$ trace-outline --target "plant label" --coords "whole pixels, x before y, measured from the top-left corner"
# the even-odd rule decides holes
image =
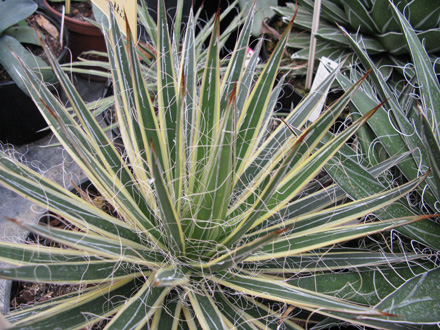
[[[127,20],[131,30],[132,34],[134,40],[137,40],[137,1],[133,0],[92,0],[92,2],[102,10],[108,17],[110,8],[112,8],[116,15],[117,22],[122,32],[127,36],[126,25],[126,20]]]

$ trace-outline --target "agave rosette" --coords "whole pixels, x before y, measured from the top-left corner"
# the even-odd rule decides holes
[[[438,126],[440,111],[440,85],[426,50],[418,39],[416,34],[410,23],[396,7],[392,6],[393,12],[400,25],[406,39],[405,43],[411,51],[412,60],[414,64],[415,78],[399,87],[387,82],[366,50],[354,39],[347,34],[347,39],[365,68],[371,69],[370,84],[364,84],[356,95],[352,98],[351,111],[354,117],[367,113],[370,106],[376,104],[379,99],[387,100],[368,123],[358,131],[359,148],[357,152],[345,147],[339,163],[353,168],[349,179],[343,166],[338,169],[333,167],[332,175],[352,198],[362,198],[374,191],[381,191],[388,185],[414,179],[423,171],[431,171],[426,181],[417,189],[417,195],[409,200],[402,200],[399,205],[393,205],[383,211],[390,217],[426,213],[438,213],[440,173],[438,167],[440,133]],[[413,224],[399,230],[407,236],[416,241],[436,250],[440,249],[440,227],[434,219]],[[336,79],[342,88],[347,90],[361,73],[354,69],[350,71],[350,76],[338,75]]]
[[[338,27],[341,26],[359,43],[364,47],[374,60],[377,66],[381,66],[386,77],[390,74],[392,65],[400,66],[405,63],[410,51],[406,44],[404,35],[400,29],[398,20],[394,16],[389,0],[322,0],[319,27],[315,34],[317,39],[316,54],[317,59],[323,56],[336,60],[340,60],[352,55],[350,43]],[[431,60],[435,61],[436,56],[440,51],[439,45],[437,41],[440,37],[440,8],[436,2],[423,0],[403,1],[394,2],[410,21],[419,39],[423,41]],[[288,46],[294,49],[292,59],[307,61],[309,55],[310,33],[312,27],[314,0],[298,0],[299,8],[294,25],[299,29],[289,37]],[[293,16],[295,9],[294,5],[289,2],[286,6],[274,8],[275,12],[289,20]]]
[[[397,317],[406,321],[410,312],[396,303],[405,298],[395,296],[368,303],[347,300],[296,285],[292,279],[315,272],[368,269],[420,258],[417,254],[343,248],[331,249],[336,244],[407,224],[423,217],[412,216],[369,223],[348,223],[398,200],[421,183],[423,176],[396,188],[349,203],[339,203],[345,194],[335,185],[322,186],[322,179],[314,179],[350,136],[373,114],[377,107],[339,134],[322,143],[327,131],[347,104],[363,80],[356,83],[315,122],[296,136],[294,127],[302,127],[306,117],[326,95],[337,74],[337,69],[275,129],[270,126],[281,85],[273,87],[288,35],[286,30],[268,62],[253,82],[258,56],[246,57],[253,15],[247,18],[225,72],[221,72],[219,64],[219,22],[216,18],[201,80],[197,74],[194,16],[190,15],[181,50],[176,48],[169,35],[164,5],[160,0],[157,35],[156,91],[148,90],[136,49],[129,39],[126,43],[113,17],[108,34],[108,53],[112,71],[116,107],[125,153],[121,157],[58,65],[52,63],[78,119],[78,124],[67,109],[41,85],[38,77],[29,68],[24,82],[58,139],[87,175],[96,188],[118,213],[116,218],[32,171],[4,153],[0,157],[0,180],[6,186],[54,212],[80,230],[72,231],[15,221],[30,231],[69,248],[46,247],[21,244],[1,243],[1,260],[16,266],[0,269],[0,277],[27,281],[85,285],[81,290],[12,312],[8,317],[14,329],[80,329],[107,318],[105,329],[229,329],[302,328],[301,324],[317,323],[325,317],[380,327],[393,327]],[[418,281],[430,280],[438,273],[422,268]],[[386,287],[389,295],[395,288]]]

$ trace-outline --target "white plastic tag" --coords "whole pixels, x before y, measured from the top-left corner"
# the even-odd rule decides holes
[[[315,76],[310,92],[311,93],[329,76],[330,72],[327,68],[331,68],[333,71],[338,65],[338,63],[326,57],[322,57]],[[308,119],[309,121],[313,122],[317,120],[321,113],[324,105],[325,99],[322,99]]]

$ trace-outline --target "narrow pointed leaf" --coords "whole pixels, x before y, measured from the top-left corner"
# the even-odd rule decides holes
[[[264,298],[290,304],[310,310],[317,308],[325,310],[342,311],[354,314],[353,318],[359,315],[380,315],[380,311],[363,306],[351,303],[338,299],[296,287],[280,281],[276,281],[270,278],[246,275],[242,274],[220,273],[221,276],[208,276],[211,280],[225,286],[239,291],[255,297]]]
[[[418,83],[420,87],[420,93],[423,109],[423,110],[432,123],[438,123],[440,120],[440,85],[437,76],[427,52],[413,29],[407,20],[392,2],[390,5],[395,16],[397,16],[399,24],[405,36],[406,40],[416,71]],[[437,140],[440,140],[440,132],[437,127],[432,127]]]
[[[210,157],[211,150],[210,146],[214,145],[215,138],[219,130],[218,124],[220,119],[220,88],[219,55],[219,30],[220,26],[219,17],[216,17],[208,51],[200,92],[199,109],[196,114],[196,125],[194,139],[190,144],[196,147],[193,153],[189,186],[189,190],[196,192],[202,180],[204,169]]]
[[[261,250],[261,254],[248,258],[248,261],[266,260],[272,258],[278,258],[290,256],[312,250],[366,236],[386,230],[388,230],[414,222],[425,218],[428,216],[415,216],[406,218],[393,220],[383,220],[379,222],[343,226],[332,229],[313,232],[309,234],[301,235],[292,234],[274,241],[273,243],[268,245]]]
[[[291,273],[295,274],[302,273],[325,271],[330,271],[354,269],[359,269],[365,266],[387,265],[399,262],[405,262],[409,260],[416,259],[421,256],[417,254],[409,255],[405,253],[399,253],[401,254],[379,252],[358,250],[355,249],[346,251],[342,249],[332,249],[329,251],[319,250],[312,252],[302,253],[298,255],[279,259],[268,260],[260,264],[258,268],[261,271],[268,274]],[[279,265],[282,260],[283,267],[281,270]],[[253,263],[249,263],[250,267]]]
[[[72,283],[70,284],[85,283],[100,283],[128,278],[136,278],[144,273],[135,265],[127,263],[110,262],[102,261],[90,261],[74,262],[70,261],[68,262],[60,262],[43,265],[30,265],[11,268],[0,268],[0,277],[6,279],[35,282],[39,282],[63,284]]]
[[[142,329],[143,327],[156,311],[158,306],[162,304],[163,300],[170,290],[170,288],[159,288],[153,287],[151,279],[149,281],[145,282],[142,287],[137,293],[137,294],[129,299],[129,302],[124,305],[106,326],[105,329],[110,330],[129,330]]]
[[[93,257],[82,251],[73,250],[69,250],[61,248],[56,248],[40,246],[36,250],[35,245],[29,244],[22,244],[6,242],[0,242],[0,247],[1,251],[0,260],[9,264],[17,265],[38,264],[67,262],[94,261],[98,258]]]
[[[237,174],[243,171],[242,167],[246,165],[246,161],[251,153],[256,147],[253,142],[259,133],[259,128],[264,117],[267,104],[269,100],[269,92],[272,88],[283,52],[286,44],[288,35],[292,26],[292,21],[287,27],[277,46],[263,70],[251,93],[243,111],[238,121],[237,152]]]
[[[163,171],[160,166],[160,164],[153,146],[152,147],[152,169],[154,181],[154,185],[158,198],[158,203],[162,216],[164,229],[168,243],[173,249],[177,249],[177,253],[184,253],[185,249],[185,243],[179,217],[167,185],[163,176]]]
[[[410,279],[403,284],[396,290],[380,302],[376,307],[388,313],[395,315],[403,319],[410,324],[438,324],[438,309],[440,305],[440,292],[438,289],[438,277],[440,273],[440,269],[436,268],[416,276]],[[394,323],[395,319],[388,317],[387,321]]]
[[[137,263],[148,266],[157,267],[157,263],[161,261],[162,257],[154,251],[145,247],[144,250],[131,248],[99,236],[88,233],[83,233],[41,226],[42,225],[19,223],[25,229],[61,244],[86,251],[92,254],[115,260],[120,260]]]
[[[204,290],[201,294],[193,292],[187,292],[198,321],[200,325],[203,330],[224,330],[228,329],[223,319],[223,316],[216,305],[212,298]]]

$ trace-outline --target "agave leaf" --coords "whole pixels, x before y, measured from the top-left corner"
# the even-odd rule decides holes
[[[387,104],[389,104],[389,108],[392,109],[392,113],[397,122],[399,128],[402,133],[404,141],[407,146],[407,150],[397,149],[393,149],[387,150],[391,156],[395,154],[396,151],[400,152],[408,150],[414,150],[420,147],[421,143],[420,139],[414,132],[414,130],[411,124],[400,110],[400,105],[399,105],[396,97],[372,61],[367,54],[351,37],[346,34],[346,35],[349,40],[352,47],[366,69],[371,70],[370,78],[374,81],[379,95],[383,100],[387,100]],[[413,178],[417,176],[416,172],[418,167],[407,166],[400,168],[407,178]],[[389,135],[390,129],[383,134],[377,136]],[[373,130],[374,126],[372,126]]]
[[[59,328],[72,330],[79,329],[92,325],[108,315],[114,313],[122,307],[127,298],[136,293],[138,286],[134,281],[120,280],[110,285],[99,287],[86,293],[71,299],[76,303],[69,300],[22,321],[15,324],[11,329],[17,330],[29,328],[52,329]],[[88,317],[84,317],[82,311],[87,311],[91,313]],[[108,303],[111,298],[112,304]]]
[[[242,74],[244,65],[251,66],[250,73],[256,65],[245,62],[248,61],[248,46],[255,14],[254,9],[255,3],[253,3],[249,11],[246,19],[241,31],[233,52],[232,53],[227,70],[224,76],[221,88],[220,109],[226,109],[228,105],[233,90],[237,88],[236,84],[241,79],[251,78],[255,76],[251,72],[246,78],[246,73],[243,73],[243,77],[239,77],[241,72]],[[238,89],[249,87],[250,83],[247,84],[242,82]],[[254,62],[256,62],[259,56],[255,56]],[[238,104],[237,109],[243,109]],[[260,53],[257,49],[255,53]],[[243,94],[247,96],[247,92]],[[239,92],[235,94],[239,94]]]
[[[126,152],[133,166],[133,171],[144,183],[141,187],[144,199],[150,202],[150,207],[155,209],[150,197],[151,191],[149,180],[151,174],[145,167],[146,164],[152,160],[147,158],[149,154],[148,149],[149,142],[148,138],[156,142],[160,152],[162,145],[160,140],[157,136],[157,129],[158,125],[152,107],[149,95],[146,95],[146,91],[139,88],[134,89],[133,86],[144,87],[142,76],[139,71],[139,64],[137,60],[137,54],[133,49],[128,55],[121,38],[122,35],[115,21],[114,15],[112,17],[112,24],[113,28],[109,30],[110,36],[106,40],[109,57],[109,61],[112,66],[113,84],[115,99],[116,114],[118,119],[121,136],[124,142]],[[154,219],[154,211],[146,207],[145,213],[149,219]],[[150,118],[146,127],[151,129],[148,137],[146,131],[141,125],[145,123]],[[137,111],[136,115],[133,115],[134,109],[141,110],[135,106],[142,106],[143,113]],[[130,39],[127,43],[131,44]],[[138,100],[143,97],[142,101]],[[131,53],[135,52],[135,56]]]
[[[287,41],[288,33],[292,26],[292,21],[286,29],[271,57],[262,72],[252,91],[237,123],[238,129],[237,140],[236,144],[237,148],[236,166],[237,170],[237,175],[241,173],[246,165],[246,161],[251,153],[258,145],[254,142],[259,132],[259,128],[264,117],[267,104],[269,100],[270,92],[274,82],[284,48]]]
[[[172,302],[164,301],[164,304],[155,312],[154,317],[151,323],[151,329],[166,329],[175,330],[179,329],[179,323],[182,319],[181,317],[182,307],[182,303],[180,300],[177,302]]]
[[[399,168],[405,176],[409,179],[419,176],[417,163],[428,159],[425,149],[420,149],[422,142],[419,136],[414,133],[414,128],[406,117],[401,108],[395,95],[385,81],[380,73],[375,67],[373,63],[366,53],[352,40],[352,46],[362,61],[364,66],[372,69],[370,75],[378,88],[378,93],[389,103],[390,115],[382,110],[378,111],[378,117],[371,120],[378,123],[370,126],[376,133],[376,135],[381,137],[381,140],[390,156],[410,150],[420,150],[420,153],[413,153],[413,159],[409,158],[399,163]],[[429,190],[423,197],[433,206],[436,201]],[[356,107],[361,113],[366,110],[361,103],[356,103]],[[428,176],[427,181],[429,187],[434,186],[434,182],[432,182],[432,178]],[[400,134],[395,135],[396,128]],[[387,117],[391,117],[392,125]],[[369,102],[365,97],[363,101]],[[399,142],[399,139],[404,140]],[[377,122],[380,118],[382,120]],[[393,141],[391,144],[389,140]],[[394,118],[396,121],[394,124]]]
[[[418,83],[420,86],[423,110],[434,126],[434,133],[437,140],[440,140],[440,134],[436,127],[436,123],[438,123],[440,119],[440,85],[438,81],[437,76],[433,68],[425,49],[409,23],[396,7],[392,3],[391,6],[394,13],[398,18],[399,24],[405,36],[407,45],[409,46],[410,52],[415,66]]]
[[[440,296],[437,288],[440,269],[436,268],[415,276],[404,283],[397,289],[381,301],[376,307],[381,309],[388,313],[393,314],[405,319],[409,324],[434,324],[438,323],[438,313],[432,311],[437,311],[440,304]],[[387,316],[386,320],[390,322],[396,321]]]
[[[231,328],[225,323],[224,317],[209,294],[200,294],[192,291],[188,291],[188,296],[194,309],[195,316],[196,316],[202,329],[207,330],[215,330],[219,329],[224,330]]]
[[[391,253],[367,251],[356,249],[333,248],[324,254],[322,250],[315,250],[315,252],[309,252],[280,259],[267,260],[259,264],[259,270],[267,274],[291,273],[293,274],[326,271],[349,270],[349,269],[360,270],[364,267],[382,265],[386,265],[418,259],[422,255],[416,254],[410,255],[406,253]],[[249,262],[248,265],[245,261],[244,266],[246,270],[248,266],[252,267],[253,263]],[[279,269],[280,261],[283,265],[283,269]],[[333,275],[340,275],[340,273],[332,274]]]
[[[340,31],[336,26],[321,28],[316,31],[316,37],[321,38],[325,40],[331,41],[332,43],[341,44],[345,48],[349,46],[348,42],[340,32]],[[376,38],[370,37],[367,35],[363,35],[361,40],[362,44],[368,52],[370,54],[374,54],[386,52],[386,50],[384,47]]]
[[[172,39],[172,45],[174,60],[175,65],[176,63],[176,71],[178,71],[178,53],[181,49],[181,31],[182,23],[186,24],[186,22],[182,22],[182,18],[184,2],[178,2],[176,8],[175,14],[173,18]]]
[[[328,130],[329,130],[334,121],[341,113],[359,87],[365,78],[365,76],[355,84],[342,96],[336,101],[333,104],[324,114],[322,114],[318,120],[308,127],[308,132],[304,137],[303,142],[298,153],[299,157],[293,160],[288,172],[280,186],[281,189],[272,198],[273,201],[268,204],[278,204],[278,207],[283,205],[279,201],[290,199],[294,193],[296,188],[293,182],[295,182],[294,176],[300,166],[304,166],[303,160],[305,160],[308,155],[310,155],[315,148],[323,138]],[[286,119],[288,128],[292,129],[289,123],[293,119],[289,117]],[[326,147],[330,148],[330,144]],[[302,135],[299,136],[300,140]]]
[[[373,4],[371,11],[371,16],[378,28],[378,32],[383,33],[391,31],[396,31],[398,28],[396,22],[391,14],[390,10],[389,1],[387,0],[376,0]]]
[[[177,94],[177,79],[175,73],[173,54],[167,21],[165,5],[163,1],[158,1],[158,18],[157,41],[157,49],[161,52],[157,60],[157,77],[158,89],[163,92],[158,93],[158,100],[159,122],[162,128],[160,131],[163,135],[167,148],[167,153],[170,158],[170,164],[163,169],[167,170],[173,167],[178,156],[175,146],[177,135],[176,129],[179,127],[176,123],[180,113],[175,95]],[[178,179],[178,172],[171,176]],[[174,170],[178,171],[180,167],[176,166]]]
[[[281,217],[284,221],[288,219],[292,219],[300,216],[304,216],[310,213],[314,213],[326,208],[334,205],[346,197],[345,192],[337,185],[332,185],[318,191],[294,200],[281,210],[277,212],[260,225],[255,227],[252,233],[253,233],[262,228],[268,228],[271,223],[279,223]]]
[[[231,23],[227,27],[225,33],[222,33],[222,37],[220,49],[223,45],[224,41],[228,38],[232,28],[241,25],[242,17],[233,11],[235,10],[239,0],[235,0],[230,2],[228,6],[223,10],[221,12],[219,17],[220,23],[229,15],[233,12],[234,16]],[[216,17],[216,16],[209,18],[207,23],[203,26],[197,34],[195,44],[197,48],[196,53],[201,55],[199,60],[203,60],[205,58],[207,50],[203,51],[202,50],[205,44],[204,42],[212,35],[211,30]],[[200,15],[202,8],[200,8],[196,16],[196,17]]]
[[[158,157],[162,166],[167,166],[168,162],[168,156],[165,151],[165,142],[160,132],[157,118],[153,104],[151,100],[141,67],[138,57],[133,44],[130,48],[129,56],[131,71],[123,74],[132,76],[133,94],[136,112],[135,119],[130,122],[131,128],[136,134],[132,140],[132,144],[135,148],[135,154],[140,155],[139,159],[134,159],[136,166],[134,170],[138,179],[148,179],[149,169],[145,167],[145,162],[151,165],[152,161],[149,157],[150,144],[153,143]]]
[[[323,1],[321,5],[324,9],[321,13],[321,17],[328,21],[335,21],[344,26],[349,24],[346,14],[338,5],[331,1]],[[301,6],[303,6],[313,13],[314,3],[312,0],[299,0],[298,3]]]
[[[388,33],[376,35],[377,41],[383,45],[384,49],[391,54],[397,56],[406,54],[409,48],[411,51],[411,47],[408,47],[405,38],[404,34],[396,32],[388,32]],[[424,41],[426,50],[433,54],[439,51],[440,49],[436,41],[440,36],[440,28],[434,28],[423,31],[413,35],[419,39],[419,43],[422,39]]]
[[[420,133],[429,158],[428,161],[431,167],[431,172],[433,177],[433,181],[435,184],[432,188],[432,192],[433,192],[437,200],[440,200],[440,148],[437,141],[431,128],[432,127],[422,112],[419,115],[421,119],[421,129]]]
[[[267,245],[257,254],[248,258],[247,261],[254,261],[267,260],[273,258],[281,258],[298,254],[327,246],[370,235],[381,231],[388,230],[427,218],[427,216],[413,216],[394,220],[383,220],[379,222],[341,226],[335,228],[318,230],[308,233],[290,234],[275,240],[272,244]]]
[[[246,63],[245,67],[239,80],[237,98],[236,104],[237,110],[237,116],[240,116],[242,110],[243,110],[253,83],[254,78],[256,73],[257,67],[260,61],[260,57],[259,56],[261,48],[263,44],[263,40],[260,40],[256,46],[252,55]]]
[[[150,39],[151,38],[152,39],[152,43],[156,45],[157,43],[157,26],[156,22],[151,16],[148,11],[148,10],[147,6],[145,2],[141,2],[141,6],[138,10],[138,18],[140,22],[141,22],[143,27],[145,27],[147,33]]]
[[[81,249],[95,255],[115,260],[137,263],[155,268],[157,268],[162,257],[150,249],[143,247],[143,249],[137,249],[125,246],[96,235],[91,234],[90,232],[86,233],[77,232],[41,226],[42,225],[20,223],[16,221],[20,226],[29,231],[42,236],[48,239],[73,248]]]
[[[75,291],[55,297],[53,299],[36,302],[32,305],[24,306],[22,308],[14,310],[7,314],[7,318],[10,322],[15,323],[30,317],[34,315],[63,304],[63,307],[69,304],[74,304],[77,300],[80,292],[84,293],[88,293],[95,290],[100,289],[96,286],[82,289],[81,291]],[[110,284],[106,283],[99,286],[101,288],[108,286]]]
[[[328,294],[362,304],[371,305],[377,305],[390,294],[399,290],[399,286],[416,276],[427,271],[423,266],[410,265],[409,268],[407,265],[401,266],[397,265],[395,266],[383,266],[370,270],[356,272],[319,274],[315,276],[305,277],[289,281],[289,284],[301,287],[307,289]],[[379,308],[384,311],[386,310]]]
[[[319,171],[327,162],[342,146],[353,133],[373,114],[376,109],[372,109],[370,113],[360,120],[356,122],[349,128],[341,133],[331,141],[321,148],[306,160],[298,159],[298,163],[299,165],[291,167],[289,172],[285,173],[283,180],[279,186],[284,188],[278,191],[273,195],[271,200],[266,203],[270,206],[274,205],[276,206],[269,211],[274,212],[279,210],[285,205],[288,200],[304,188],[304,179],[308,182],[317,175]],[[313,131],[318,127],[321,120],[316,122],[308,128],[313,134],[303,136],[306,143],[301,146],[299,155],[302,156],[307,155],[310,150],[307,149],[309,145],[314,146],[319,142],[319,137],[316,142],[313,139],[316,133]],[[322,132],[317,131],[319,135],[323,136]],[[321,117],[324,122],[326,115]],[[308,136],[312,136],[311,141],[309,141]],[[306,147],[306,151],[303,155],[302,152]],[[301,140],[303,135],[300,135],[299,139]],[[262,216],[261,219],[265,218],[267,216]]]
[[[194,17],[193,12],[191,9],[188,21],[183,47],[181,70],[179,74],[181,81],[179,82],[180,90],[184,90],[185,94],[183,102],[186,108],[184,122],[184,136],[186,136],[186,145],[189,146],[195,138],[195,131],[191,129],[196,123],[196,119],[198,99],[196,84],[197,80],[197,72],[196,51],[195,38]],[[190,159],[190,152],[188,149],[186,158]]]
[[[43,47],[49,55],[48,58],[63,89],[69,91],[66,95],[76,115],[89,138],[89,150],[100,159],[101,163],[116,177],[120,179],[120,184],[128,189],[132,195],[143,201],[141,192],[137,186],[133,184],[134,180],[130,170],[127,167],[122,158],[114,146],[109,140],[99,124],[82,99],[65,73],[61,69],[53,55],[48,52],[47,48],[44,44]],[[137,205],[142,206],[142,201]]]
[[[264,328],[267,327],[272,330],[278,330],[281,326],[286,329],[305,330],[296,323],[306,322],[307,324],[314,323],[313,317],[306,317],[301,319],[301,315],[298,316],[298,318],[292,317],[284,318],[280,311],[276,305],[270,307],[246,295],[244,302],[240,301],[241,306],[237,306],[236,309],[241,310],[245,309],[246,315],[253,324],[260,328]],[[237,298],[233,297],[229,298],[237,304]],[[250,304],[246,304],[246,301],[252,305],[248,306]],[[241,307],[244,305],[246,307]],[[295,322],[297,320],[300,322]]]
[[[412,151],[408,151],[401,154],[396,154],[395,156],[391,157],[390,157],[384,161],[376,165],[369,168],[368,170],[371,175],[376,178],[377,178],[387,170],[388,170],[394,166],[395,166],[407,157],[411,155]]]
[[[222,313],[229,323],[233,325],[235,329],[246,330],[257,330],[258,328],[252,324],[252,318],[247,315],[243,310],[236,308],[234,304],[229,301],[225,295],[221,292],[217,292],[215,295],[215,299],[222,307]]]
[[[266,141],[264,141],[262,145],[249,160],[250,165],[245,170],[235,185],[236,190],[242,189],[251,185],[253,180],[267,163],[271,162],[272,155],[274,150],[287,150],[290,145],[287,142],[292,136],[288,125],[279,125],[275,132],[268,137]],[[336,68],[318,87],[315,93],[311,93],[304,98],[300,103],[290,114],[285,120],[290,126],[297,127],[303,127],[308,117],[314,110],[317,104],[319,104],[326,96],[331,85],[340,69]],[[236,204],[231,208],[231,212],[236,207],[240,204]]]
[[[395,134],[389,134],[389,132],[394,132],[396,129],[390,121],[389,119],[389,115],[384,107],[381,107],[369,121],[367,125],[374,131],[375,135],[381,137],[380,141],[391,157],[397,154],[408,151],[408,147],[399,135]],[[352,104],[358,113],[363,114],[378,103],[376,99],[372,98],[371,94],[369,95],[365,89],[361,89],[352,97]],[[416,167],[413,160],[409,159],[404,162],[399,162],[399,167],[406,173],[411,173],[412,177],[418,176],[414,170]],[[344,90],[352,86],[351,80],[343,75],[338,75],[336,79]]]
[[[199,192],[193,203],[198,208],[196,212],[192,212],[199,223],[198,224],[190,223],[193,227],[193,232],[192,237],[198,239],[214,239],[219,229],[216,224],[220,227],[226,216],[229,205],[229,197],[232,192],[232,185],[234,180],[235,146],[235,106],[236,90],[234,90],[222,120],[219,125],[220,130],[216,141],[210,151],[211,157],[204,172],[204,177],[202,184],[204,191]]]
[[[167,242],[178,253],[185,253],[185,241],[179,217],[166,182],[163,176],[163,171],[161,167],[155,151],[154,146],[152,146],[152,173],[154,181],[154,187],[158,197],[157,201],[161,214],[162,219],[164,220],[162,224],[164,229]]]
[[[288,152],[292,153],[289,147],[293,142],[294,137],[289,130],[289,125],[280,125],[277,129],[274,134],[269,137],[259,149],[252,158],[253,161],[243,174],[238,183],[236,189],[246,187],[253,186],[256,188],[250,189],[244,189],[245,192],[230,210],[234,214],[242,213],[245,209],[246,205],[252,205],[252,199],[260,185],[264,186],[269,175],[278,165],[275,160],[281,159]],[[306,157],[319,140],[319,138],[331,125],[338,112],[342,111],[341,106],[334,106],[304,134],[300,141],[303,142],[297,151],[297,157],[290,160],[292,164],[286,167],[286,172],[300,162],[301,158]],[[319,100],[319,97],[307,98],[300,103],[299,108],[295,113],[288,116],[286,122],[302,126],[306,117],[303,112],[312,111]],[[328,83],[333,79],[329,78],[322,86],[317,94],[318,96],[322,90],[326,91],[329,86]],[[260,170],[266,166],[265,171]],[[251,183],[248,178],[253,178]],[[348,102],[349,96],[347,96],[346,102]],[[274,150],[278,150],[274,156]]]
[[[353,0],[340,0],[343,5],[348,20],[350,24],[353,29],[358,30],[362,33],[373,34],[379,30],[375,22],[371,17],[369,11],[362,2],[357,1]]]
[[[278,200],[278,204],[274,210],[267,210],[266,206],[277,189],[280,182],[287,177],[289,181],[290,197],[299,192],[320,170],[354,132],[375,112],[374,108],[369,114],[340,134],[330,143],[294,168],[291,164],[293,160],[300,160],[302,157],[303,140],[308,136],[309,132],[313,132],[313,125],[308,128],[304,133],[299,136],[289,153],[276,170],[275,174],[271,177],[266,179],[268,181],[263,185],[264,189],[259,194],[258,200],[253,203],[251,208],[244,214],[244,217],[239,218],[240,222],[225,239],[222,244],[232,242],[236,242],[245,232],[261,223],[276,211],[280,209],[288,203],[289,198]]]
[[[92,261],[99,259],[93,256],[88,256],[88,254],[82,251],[70,250],[59,248],[46,247],[40,246],[37,251],[34,245],[28,244],[19,244],[7,242],[0,242],[0,246],[3,254],[0,256],[0,260],[7,263],[15,265],[42,264],[49,263],[78,262],[87,260]]]
[[[289,304],[306,309],[311,310],[318,306],[324,310],[339,311],[352,314],[354,319],[360,315],[381,315],[380,311],[344,301],[290,285],[284,282],[261,276],[252,276],[244,274],[234,273],[219,273],[219,277],[211,275],[207,276],[213,281],[225,286],[248,294],[255,297],[262,298],[267,298]]]
[[[213,142],[218,134],[219,130],[218,124],[220,119],[220,88],[219,55],[219,17],[216,17],[213,32],[208,49],[208,53],[200,92],[199,109],[196,115],[196,126],[194,140],[190,143],[195,147],[193,152],[189,188],[189,192],[197,192],[200,184],[202,183],[203,170],[207,163],[211,152],[209,146],[215,145]]]
[[[350,52],[346,49],[337,45],[333,45],[329,43],[319,39],[317,39],[317,42],[315,55],[317,59],[322,57],[333,58],[345,58],[350,55]],[[305,47],[307,48],[303,48],[293,54],[291,57],[292,60],[301,60],[308,61],[309,46]],[[296,44],[294,43],[289,44],[295,48]]]
[[[152,278],[150,277],[148,281],[145,282],[140,290],[136,294],[136,295],[130,298],[128,303],[123,306],[106,326],[105,329],[112,330],[141,329],[157,310],[157,307],[161,305],[165,297],[172,288],[157,288],[152,285]]]
[[[12,268],[0,268],[0,277],[6,279],[14,279],[24,281],[54,283],[60,284],[95,283],[100,283],[128,278],[133,278],[141,276],[145,272],[132,264],[122,262],[108,261],[92,261],[88,260],[76,262],[71,261],[65,262],[58,262],[52,263],[42,266],[41,264],[33,265],[29,265]]]

